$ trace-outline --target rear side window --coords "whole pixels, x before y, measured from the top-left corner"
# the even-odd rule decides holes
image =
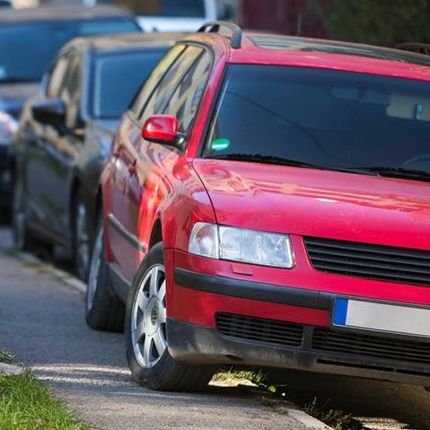
[[[141,115],[141,119],[144,120],[151,115],[156,114],[163,113],[165,107],[182,78],[190,68],[203,51],[200,47],[189,46],[177,60],[169,69],[155,88],[143,110]]]
[[[175,62],[185,49],[185,45],[176,45],[168,51],[164,57],[163,57],[143,84],[139,91],[135,96],[131,103],[130,110],[137,118],[141,113],[148,99],[157,85],[171,65]]]
[[[180,130],[185,133],[188,134],[198,109],[211,69],[211,57],[208,52],[204,51],[194,62],[186,74],[181,80],[165,109],[164,113],[175,116],[178,120]]]

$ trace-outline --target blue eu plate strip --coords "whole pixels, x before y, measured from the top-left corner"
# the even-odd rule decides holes
[[[348,304],[348,299],[338,298],[337,298],[335,302],[335,304],[333,314],[333,324],[340,325],[345,325],[347,316]]]

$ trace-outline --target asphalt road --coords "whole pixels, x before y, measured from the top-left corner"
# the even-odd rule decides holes
[[[233,388],[210,387],[204,394],[186,394],[153,392],[136,385],[131,380],[125,357],[125,349],[122,335],[91,331],[84,322],[82,293],[60,282],[41,266],[31,263],[26,263],[7,255],[0,255],[0,347],[14,352],[18,359],[31,366],[39,377],[51,384],[57,394],[85,421],[97,429],[240,429],[273,429],[300,430],[308,428],[288,414],[281,414],[257,401],[251,393]],[[0,248],[7,249],[9,245],[9,232],[2,230],[0,234]]]
[[[87,422],[98,429],[148,429],[289,429],[300,430],[306,427],[294,419],[292,414],[280,414],[263,405],[250,393],[239,389],[210,387],[204,394],[156,393],[135,385],[131,380],[124,354],[123,335],[91,331],[84,323],[82,294],[54,278],[50,270],[0,254],[0,347],[14,351],[19,359],[30,365],[39,377],[49,382],[58,394]],[[430,394],[421,387],[350,378],[295,373],[287,376],[285,390],[289,399],[304,404],[316,397],[320,403],[352,413],[371,429],[385,430],[412,429],[430,430]],[[0,232],[0,249],[7,250],[10,245],[9,232],[3,228]]]

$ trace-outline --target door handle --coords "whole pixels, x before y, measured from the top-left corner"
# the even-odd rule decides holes
[[[131,176],[132,176],[136,174],[136,169],[137,171],[136,166],[137,162],[135,159],[131,164],[130,163],[128,167],[128,171],[130,175]]]

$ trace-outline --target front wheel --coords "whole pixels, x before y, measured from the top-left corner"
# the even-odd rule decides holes
[[[200,391],[206,387],[214,372],[212,368],[200,366],[190,366],[179,363],[169,354],[166,333],[167,320],[166,315],[167,308],[166,297],[166,280],[162,242],[153,247],[143,261],[135,276],[126,307],[125,328],[125,335],[128,361],[134,380],[145,387],[157,390],[180,391]]]

